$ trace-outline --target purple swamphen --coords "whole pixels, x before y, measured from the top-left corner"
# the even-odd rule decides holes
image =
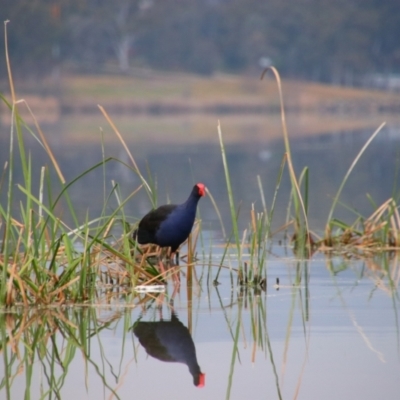
[[[205,185],[201,183],[197,183],[193,188],[188,198],[184,203],[177,205],[173,204],[163,205],[151,211],[144,216],[139,223],[138,227],[133,233],[133,238],[140,244],[155,244],[161,247],[171,247],[171,255],[177,251],[179,247],[188,237],[192,229],[195,220],[197,205],[200,198],[205,195]]]

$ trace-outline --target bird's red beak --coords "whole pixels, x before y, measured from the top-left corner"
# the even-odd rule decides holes
[[[205,185],[201,183],[198,183],[197,186],[199,191],[199,195],[201,196],[205,196],[206,192]]]
[[[199,376],[199,382],[197,386],[199,388],[201,388],[205,386],[205,374],[203,373],[202,372]]]

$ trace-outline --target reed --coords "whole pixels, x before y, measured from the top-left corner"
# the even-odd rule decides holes
[[[263,80],[265,74],[270,70],[273,74],[277,84],[279,97],[281,120],[284,144],[285,148],[285,155],[288,167],[290,180],[292,188],[291,194],[294,206],[294,231],[293,239],[295,243],[296,252],[298,256],[303,257],[307,256],[308,251],[311,249],[311,245],[307,215],[306,206],[304,202],[298,178],[297,179],[293,165],[289,138],[286,121],[285,110],[283,98],[283,93],[281,85],[281,81],[279,73],[275,67],[268,67],[263,72],[260,79]],[[308,189],[306,186],[305,190],[305,194],[307,197]]]
[[[362,155],[368,147],[373,140],[379,133],[382,130],[386,123],[384,121],[378,128],[371,136],[362,148],[350,166],[334,198],[327,220],[325,232],[325,241],[328,245],[332,243],[331,232],[331,224],[334,211],[341,193],[351,173],[357,164]]]
[[[218,135],[221,149],[222,159],[226,182],[229,202],[231,216],[232,228],[236,246],[237,250],[237,254],[239,266],[239,270],[243,269],[242,268],[242,261],[241,254],[242,254],[237,217],[231,182],[228,163],[227,160],[226,153],[223,141],[222,132],[221,127],[218,121]]]

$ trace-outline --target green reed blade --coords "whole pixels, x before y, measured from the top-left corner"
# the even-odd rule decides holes
[[[339,198],[344,187],[351,173],[357,164],[362,155],[368,147],[372,141],[378,134],[383,128],[386,124],[386,122],[383,122],[367,141],[361,149],[353,161],[348,170],[340,185],[338,190],[335,196],[330,210],[328,216],[326,224],[327,230],[331,220]]]
[[[231,217],[233,229],[237,250],[238,256],[239,268],[241,271],[242,267],[241,243],[239,235],[237,219],[233,196],[228,165],[226,155],[225,149],[222,136],[221,126],[218,120],[218,133],[220,144],[221,151],[226,183],[227,187],[229,201],[230,207]]]

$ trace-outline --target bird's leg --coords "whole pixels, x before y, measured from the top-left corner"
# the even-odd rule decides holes
[[[166,274],[166,270],[163,263],[161,256],[159,259],[159,269],[160,273],[162,276],[164,278]]]
[[[173,279],[176,284],[178,282],[180,285],[180,280],[174,267],[173,259],[174,259],[175,252],[171,252],[171,248],[169,247],[166,252],[165,257],[166,255],[167,268],[168,270],[172,270],[171,273]]]
[[[166,278],[166,268],[164,267],[163,258],[163,252],[162,248],[158,248],[157,254],[158,264],[160,274],[163,279]]]
[[[170,254],[170,261],[171,265],[173,268],[173,278],[175,282],[175,284],[180,285],[180,273],[179,264],[175,264],[175,266],[172,261],[175,255],[175,259],[176,257],[177,252]],[[179,260],[179,257],[178,258]],[[179,268],[176,268],[177,267]]]

